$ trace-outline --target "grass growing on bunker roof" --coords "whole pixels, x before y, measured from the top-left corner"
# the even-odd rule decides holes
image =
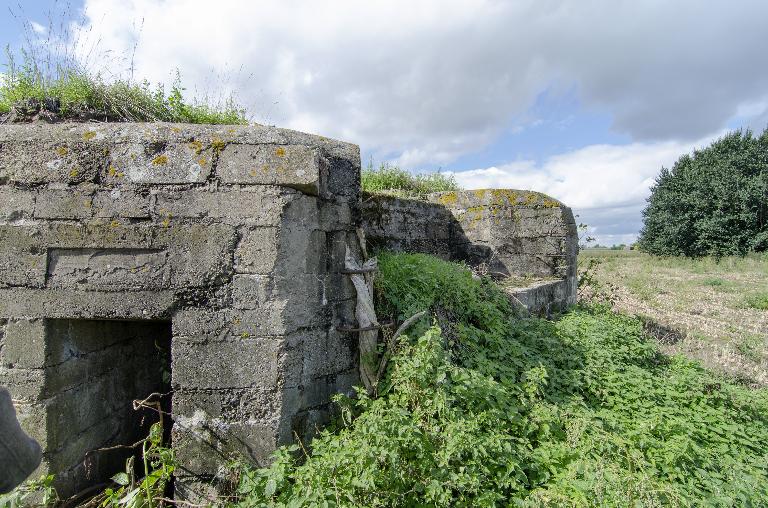
[[[102,74],[90,72],[71,59],[66,59],[52,66],[43,65],[27,51],[22,51],[22,63],[18,63],[10,51],[6,50],[5,67],[0,77],[0,120],[7,122],[23,122],[36,120],[55,121],[71,120],[75,121],[148,122],[158,121],[203,124],[247,124],[246,111],[231,97],[216,102],[208,100],[189,100],[185,97],[179,73],[168,91],[163,84],[153,85],[145,80],[139,82],[123,78],[105,79]]]
[[[448,191],[456,191],[460,189],[454,177],[440,172],[414,175],[398,167],[383,162],[377,169],[372,162],[361,171],[361,180],[363,191],[371,193],[392,195],[397,197],[410,198],[425,198],[429,193]]]

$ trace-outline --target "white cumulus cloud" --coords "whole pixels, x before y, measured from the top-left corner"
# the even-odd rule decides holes
[[[590,226],[590,234],[603,244],[627,243],[635,238],[640,226],[640,215],[655,179],[662,167],[671,167],[682,154],[707,145],[712,141],[712,137],[693,142],[681,142],[673,141],[646,143],[641,142],[624,145],[594,145],[570,152],[549,157],[539,164],[533,161],[520,161],[504,165],[453,173],[460,185],[466,188],[508,188],[540,191],[555,197],[574,209],[580,220]]]
[[[178,67],[190,88],[217,87],[215,76],[224,76],[223,93],[236,89],[257,120],[352,140],[379,157],[397,158],[410,168],[427,163],[448,164],[460,155],[476,152],[495,139],[516,115],[523,114],[543,88],[576,89],[585,107],[601,108],[613,115],[615,128],[639,141],[693,140],[719,130],[744,105],[763,100],[768,86],[768,66],[761,65],[768,36],[763,20],[768,19],[768,2],[754,0],[701,2],[696,0],[625,2],[610,0],[567,1],[563,0],[365,0],[328,0],[324,2],[285,0],[236,1],[178,0],[85,0],[86,23],[75,33],[92,63],[106,62],[102,55],[124,55],[124,70],[132,63],[137,76],[166,81]],[[101,51],[89,52],[95,43]]]

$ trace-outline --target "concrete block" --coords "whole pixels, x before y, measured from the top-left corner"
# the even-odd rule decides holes
[[[274,293],[273,288],[273,277],[266,275],[234,275],[232,283],[232,291],[233,307],[240,309],[255,309],[269,305]]]
[[[35,192],[10,186],[0,186],[0,221],[12,221],[32,216],[35,203]]]
[[[34,217],[41,219],[85,219],[90,218],[93,214],[93,187],[75,189],[71,188],[56,188],[40,189],[37,195],[34,212]]]
[[[320,225],[320,229],[327,232],[348,229],[357,224],[358,220],[357,216],[359,212],[358,207],[346,202],[339,203],[327,202],[322,205],[320,212],[320,216],[319,221]]]
[[[291,227],[282,227],[278,239],[278,254],[280,261],[274,268],[275,273],[289,278],[295,274],[319,274],[325,272],[327,261],[327,254],[326,233],[322,231]]]
[[[52,289],[42,291],[26,288],[0,288],[0,316],[21,316],[31,318],[40,317],[76,319],[166,319],[175,305],[174,293],[169,291],[103,292],[87,292],[74,290]]]
[[[280,412],[283,404],[283,396],[282,391],[273,389],[275,387],[261,388],[213,389],[209,388],[193,389],[182,387],[174,391],[173,400],[173,409],[175,414],[190,415],[200,410],[209,416],[227,421],[249,421],[268,422],[273,421]]]
[[[46,254],[34,237],[35,229],[30,229],[18,226],[0,225],[0,287],[18,286],[41,287],[45,284]]]
[[[217,166],[217,172],[223,183],[277,185],[292,187],[310,194],[318,195],[320,182],[320,154],[317,148],[299,145],[251,145],[229,144],[220,153]]]
[[[107,164],[108,156],[105,147],[81,139],[77,140],[69,136],[65,139],[41,131],[33,132],[31,136],[23,134],[11,142],[0,142],[0,181],[5,180],[14,183],[27,184],[58,183],[75,184],[95,180],[101,166]]]
[[[198,183],[206,181],[211,172],[215,150],[210,143],[195,140],[188,142],[173,142],[151,133],[139,139],[132,139],[127,142],[113,145],[109,164],[104,175],[106,183],[119,184],[124,182],[136,184],[173,184]]]
[[[236,322],[240,320],[237,313],[233,313],[230,309],[221,310],[204,307],[188,307],[177,310],[172,318],[173,337],[185,337],[187,341],[192,336],[205,338],[203,340],[226,340],[231,332],[231,328]]]
[[[0,365],[13,368],[34,369],[43,368],[46,362],[45,325],[42,319],[27,320],[23,319],[10,319],[5,328],[4,346],[0,350]]]
[[[241,189],[222,189],[218,192],[210,192],[204,189],[195,188],[185,191],[158,191],[153,212],[161,217],[170,217],[171,221],[178,219],[207,219],[211,221],[237,225],[280,226],[283,222],[284,207],[299,195],[298,191],[271,186],[254,186]]]
[[[93,202],[94,216],[101,218],[117,218],[146,219],[150,218],[149,205],[149,197],[137,191],[125,188],[113,188],[115,189],[96,192]]]
[[[176,470],[174,482],[174,497],[176,501],[185,502],[195,505],[206,506],[215,506],[221,499],[221,492],[208,476],[184,474],[180,470]]]
[[[260,227],[258,228],[246,228],[241,230],[240,237],[234,256],[234,268],[237,273],[264,274],[270,274],[275,267],[278,257],[277,247],[278,227]]]
[[[230,422],[211,417],[200,411],[190,415],[178,415],[173,427],[172,438],[177,457],[181,465],[177,471],[179,476],[191,476],[212,475],[216,473],[220,465],[236,460],[247,461],[258,466],[266,466],[267,457],[277,446],[277,436],[272,426],[261,423],[239,422]]]
[[[10,392],[12,399],[24,402],[31,402],[39,400],[43,393],[44,381],[44,371],[40,369],[32,369],[10,368],[4,366],[0,366],[0,385],[6,387]]]
[[[302,373],[304,385],[312,384],[319,378],[348,370],[352,367],[356,360],[356,347],[353,343],[352,334],[343,334],[332,329],[325,334],[312,333],[301,336],[301,343],[303,351],[303,366]]]
[[[172,346],[172,368],[173,384],[183,386],[197,388],[233,388],[266,387],[274,385],[278,378],[277,365],[277,353],[280,341],[275,339],[241,338],[242,339],[222,342],[198,343],[181,340],[174,340]]]
[[[44,452],[49,449],[47,429],[47,420],[48,414],[44,403],[30,402],[14,402],[17,418],[22,428],[27,434],[38,442]],[[17,398],[16,394],[11,393],[12,397]]]
[[[168,262],[168,252],[157,249],[50,249],[48,255],[47,275],[48,287],[61,288],[86,286],[90,289],[119,290],[163,289],[169,287],[171,282],[171,268]]]

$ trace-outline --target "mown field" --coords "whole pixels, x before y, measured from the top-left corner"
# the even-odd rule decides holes
[[[581,291],[580,299],[608,299],[616,310],[644,318],[647,330],[657,337],[664,352],[670,354],[680,353],[700,361],[706,366],[738,378],[750,385],[768,386],[768,255],[751,255],[744,257],[729,257],[718,260],[711,258],[695,259],[652,256],[638,251],[619,251],[604,249],[585,249],[579,255],[579,267],[586,276],[586,287]]]

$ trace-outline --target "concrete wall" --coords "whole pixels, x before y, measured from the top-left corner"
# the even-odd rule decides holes
[[[481,266],[492,275],[521,280],[510,285],[512,295],[532,313],[548,315],[576,302],[576,259],[578,252],[578,235],[572,211],[560,202],[540,193],[505,189],[435,193],[426,200],[412,200],[379,195],[365,195],[361,211],[366,237],[374,247],[400,251],[429,253],[447,259],[467,262],[473,266]]]
[[[294,432],[304,437],[326,418],[332,393],[349,390],[357,379],[355,338],[336,331],[336,325],[354,325],[354,293],[342,271],[345,244],[356,245],[355,222],[359,200],[359,152],[356,146],[291,131],[264,127],[219,127],[160,124],[63,124],[0,126],[0,384],[8,386],[18,406],[23,426],[43,443],[44,463],[40,472],[60,473],[59,487],[65,496],[89,481],[74,471],[86,471],[85,453],[94,446],[116,444],[130,437],[121,431],[108,435],[94,431],[90,440],[77,441],[86,430],[123,414],[131,398],[144,398],[156,385],[107,386],[105,377],[142,376],[136,361],[146,355],[147,333],[156,323],[171,322],[173,441],[181,466],[176,484],[177,496],[196,499],[206,494],[204,483],[227,458],[240,455],[261,465],[278,444],[290,441]],[[58,361],[62,325],[95,348],[77,354],[83,396],[68,396],[61,380],[66,364]],[[123,322],[137,322],[126,335],[114,334]]]

